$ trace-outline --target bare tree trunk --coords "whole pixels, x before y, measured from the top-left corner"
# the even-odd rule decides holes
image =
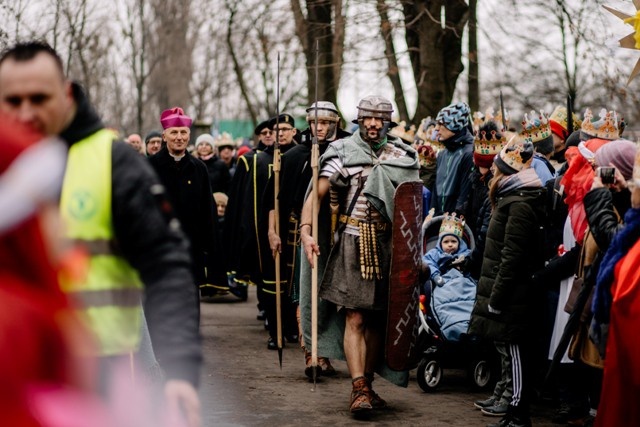
[[[186,107],[190,100],[190,94],[189,85],[192,79],[193,69],[192,54],[195,41],[188,36],[188,31],[191,20],[191,0],[150,0],[155,16],[156,31],[155,36],[157,43],[151,56],[157,60],[157,64],[150,78],[150,92],[156,96],[159,107],[163,109],[177,106]]]
[[[319,99],[337,104],[337,93],[341,71],[344,40],[344,27],[345,21],[342,11],[342,4],[340,0],[306,0],[307,15],[305,19],[299,0],[291,0],[291,6],[295,20],[296,32],[304,51],[307,69],[307,98],[310,105],[314,101],[315,85],[316,40],[319,44],[319,53],[318,62],[319,66],[318,87],[318,93]]]
[[[452,99],[457,79],[463,68],[461,60],[462,48],[462,33],[468,19],[468,6],[463,0],[433,0],[426,2],[417,2],[406,0],[402,0],[406,31],[406,39],[410,54],[417,89],[419,94],[418,104],[413,121],[417,121],[421,118],[428,116],[433,116],[443,107],[449,104]],[[444,12],[445,21],[441,23],[441,17]]]
[[[477,0],[469,0],[469,12],[468,35],[469,51],[468,55],[469,59],[468,82],[468,97],[469,105],[472,111],[477,111],[480,109],[479,92],[479,72],[478,59],[477,36]]]
[[[380,18],[381,34],[385,44],[385,53],[388,63],[387,75],[391,82],[394,89],[394,97],[398,110],[400,120],[408,124],[410,120],[407,108],[396,56],[396,52],[393,40],[393,34],[391,24],[388,15],[388,7],[385,0],[377,0],[376,5]]]
[[[227,7],[230,11],[230,15],[227,27],[227,32],[226,41],[233,64],[234,70],[242,96],[247,106],[251,119],[254,124],[258,124],[258,118],[252,102],[249,95],[242,68],[238,60],[232,40],[232,31],[234,24],[234,19],[237,12],[236,8],[237,4],[232,5],[230,1],[226,1]]]

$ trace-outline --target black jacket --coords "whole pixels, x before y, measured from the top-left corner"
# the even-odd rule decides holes
[[[114,142],[112,152],[112,212],[114,233],[118,248],[124,257],[138,272],[145,287],[145,311],[156,357],[169,379],[183,379],[197,385],[199,379],[199,372],[202,359],[199,330],[199,315],[196,304],[198,296],[192,282],[186,238],[179,228],[170,226],[174,217],[158,178],[146,160],[124,142]],[[74,84],[73,91],[77,107],[76,115],[67,129],[60,135],[70,146],[103,128],[103,124],[87,100],[80,87]]]
[[[544,222],[545,190],[541,188],[533,189],[522,188],[497,198],[496,206],[493,212],[488,230],[480,280],[478,284],[476,299],[468,332],[497,341],[516,342],[523,339],[536,318],[535,312],[541,312],[539,292],[532,284],[531,275],[544,264],[542,249],[544,234],[540,227]],[[502,313],[498,314],[489,313],[488,305]]]
[[[216,156],[214,156],[206,160],[199,159],[206,165],[208,173],[212,193],[221,192],[226,194],[228,191],[231,178],[230,170],[223,161]]]
[[[199,285],[208,283],[226,284],[226,274],[218,258],[219,251],[216,245],[217,213],[211,190],[207,168],[201,161],[186,153],[180,161],[175,161],[166,147],[148,159],[167,190],[167,194],[190,244],[190,250],[193,261],[193,272],[195,283]]]
[[[613,238],[622,226],[622,220],[627,211],[630,207],[630,195],[628,189],[617,193],[613,193],[606,188],[597,188],[589,191],[584,197],[583,202],[589,227],[599,248],[605,253]]]
[[[471,181],[472,189],[469,195],[468,212],[467,222],[474,236],[476,245],[471,254],[467,269],[474,279],[479,279],[483,256],[485,248],[485,241],[487,232],[491,217],[491,205],[488,195],[488,185],[492,177],[491,171],[483,176],[475,167],[471,175]]]

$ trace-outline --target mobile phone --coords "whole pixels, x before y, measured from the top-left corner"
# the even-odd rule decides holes
[[[600,178],[602,183],[605,184],[613,184],[615,181],[615,168],[613,167],[598,167],[596,170],[596,175]]]

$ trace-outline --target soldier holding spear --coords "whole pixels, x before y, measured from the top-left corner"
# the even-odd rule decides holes
[[[381,96],[367,96],[358,104],[358,119],[359,131],[350,137],[331,143],[320,160],[317,202],[321,202],[334,189],[338,206],[336,238],[332,239],[330,215],[319,215],[317,230],[311,230],[314,197],[308,197],[304,204],[301,221],[301,243],[305,253],[300,282],[302,315],[306,324],[303,328],[306,340],[311,329],[308,324],[308,302],[312,297],[310,267],[317,267],[320,278],[318,312],[318,352],[329,357],[346,359],[353,386],[349,407],[352,414],[365,414],[387,405],[371,388],[374,371],[382,372],[383,376],[400,385],[406,385],[408,373],[384,371],[383,344],[388,297],[391,250],[391,222],[393,217],[395,188],[402,182],[419,180],[417,154],[412,148],[386,135],[391,125],[392,104]],[[317,231],[317,238],[311,236]]]

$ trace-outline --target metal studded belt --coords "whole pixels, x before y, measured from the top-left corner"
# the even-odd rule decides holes
[[[359,224],[365,222],[353,217],[352,217],[343,214],[339,216],[339,222],[344,223],[358,228]],[[388,224],[389,223],[383,222],[379,223],[369,223],[369,225],[375,227],[375,230],[383,232],[387,230]]]

